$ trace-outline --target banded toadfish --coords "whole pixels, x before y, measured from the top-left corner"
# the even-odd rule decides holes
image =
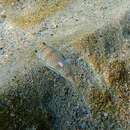
[[[40,62],[44,64],[44,65],[58,73],[62,76],[72,81],[72,78],[70,61],[63,56],[60,52],[53,48],[49,46],[45,43],[44,42],[40,44],[41,45],[37,47],[39,48],[36,50],[36,56]]]

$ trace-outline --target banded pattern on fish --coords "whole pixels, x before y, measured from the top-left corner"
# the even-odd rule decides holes
[[[39,60],[41,62],[46,66],[51,69],[57,72],[63,76],[64,77],[71,77],[71,68],[69,60],[64,57],[58,50],[56,50],[53,48],[49,46],[45,43],[41,43],[43,44],[39,44],[41,45],[37,47],[39,48],[36,50],[36,56]]]

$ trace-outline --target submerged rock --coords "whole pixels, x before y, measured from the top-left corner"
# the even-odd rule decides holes
[[[125,130],[129,129],[129,102],[130,84],[129,80],[130,76],[130,68],[129,64],[130,60],[130,9],[130,0],[100,0],[96,1],[88,0],[10,0],[0,0],[0,84],[0,130],[115,130],[120,129]],[[42,47],[40,43],[46,43]]]
[[[24,76],[24,79],[19,79],[19,77],[14,77],[13,81],[11,81],[11,85],[9,82],[9,91],[1,95],[0,104],[1,111],[0,115],[1,127],[0,127],[2,130],[7,129],[20,129],[18,130],[28,129],[33,127],[37,129],[37,130],[46,129],[50,130],[55,129],[75,129],[79,127],[84,123],[84,127],[87,128],[92,126],[92,122],[90,110],[89,109],[82,98],[74,88],[68,80],[67,82],[64,78],[52,71],[47,68],[42,67],[38,67],[33,69]],[[82,123],[79,121],[82,120]]]

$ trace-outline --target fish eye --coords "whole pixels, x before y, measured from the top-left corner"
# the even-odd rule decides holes
[[[39,51],[35,50],[35,54],[36,53]]]
[[[46,45],[46,43],[44,42],[41,43],[44,45]]]

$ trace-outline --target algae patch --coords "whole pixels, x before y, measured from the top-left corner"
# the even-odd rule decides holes
[[[12,24],[13,24],[20,27],[24,28],[35,25],[36,24],[47,18],[48,16],[52,15],[57,12],[64,9],[68,4],[69,4],[70,0],[59,0],[55,2],[50,3],[46,1],[41,1],[41,0],[38,2],[36,2],[36,7],[33,7],[33,9],[30,13],[30,10],[28,10],[25,12],[21,11],[20,13],[16,15],[14,14],[16,16],[13,16],[14,18],[11,17],[10,20],[11,18]]]

